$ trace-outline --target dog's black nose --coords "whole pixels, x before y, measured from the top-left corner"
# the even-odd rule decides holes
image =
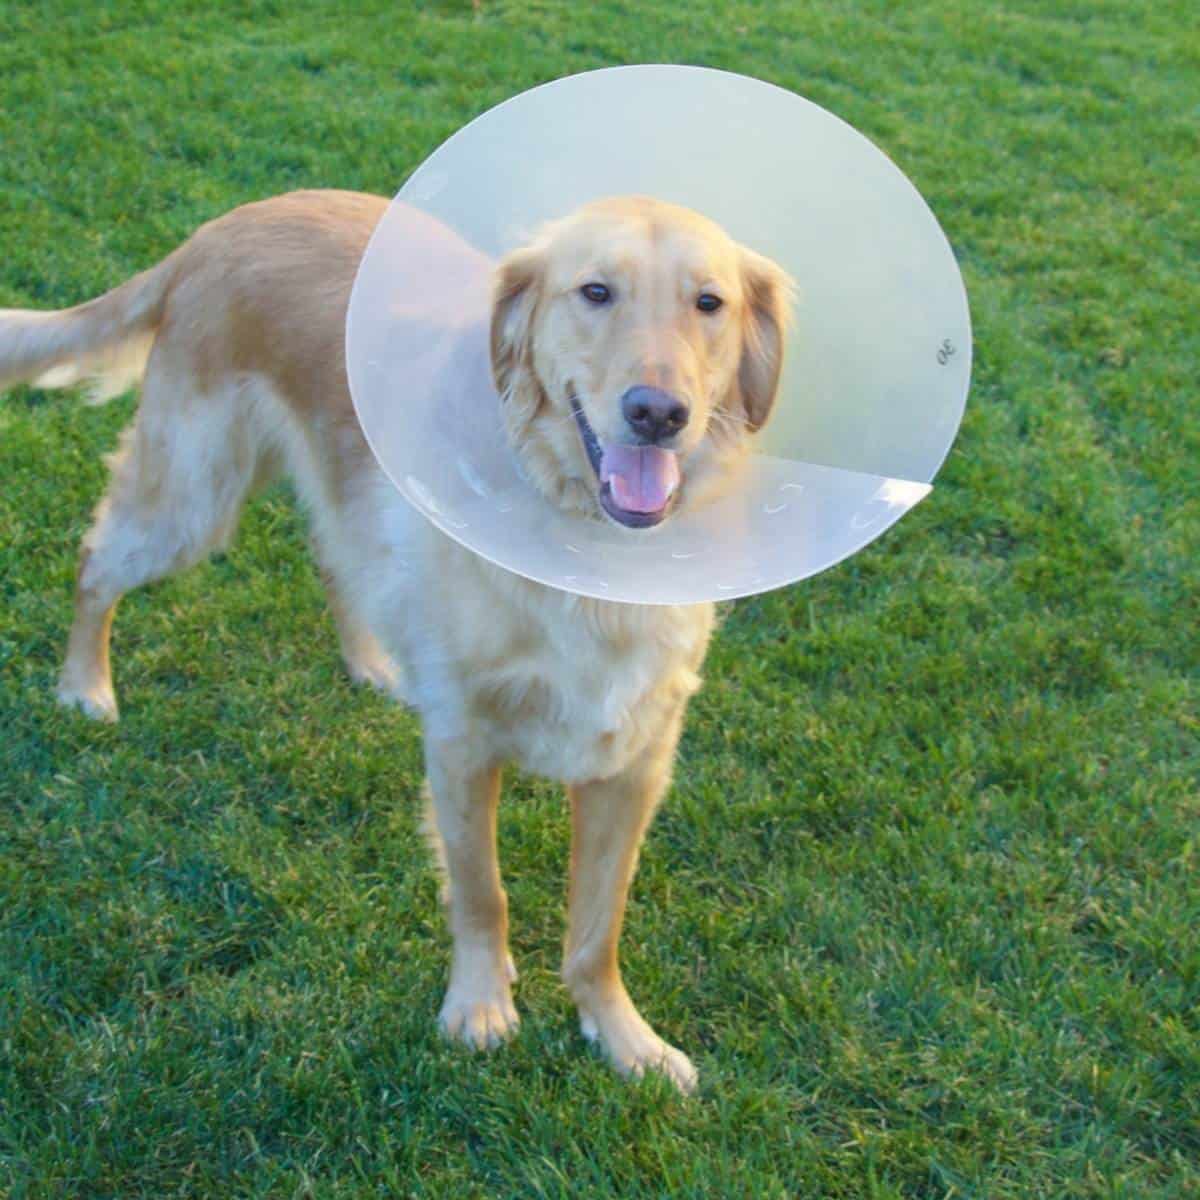
[[[622,412],[629,426],[642,442],[653,444],[668,440],[686,426],[690,416],[688,407],[669,393],[645,384],[629,388],[622,397]]]

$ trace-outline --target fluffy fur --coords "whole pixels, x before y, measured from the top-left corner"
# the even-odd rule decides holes
[[[122,593],[194,563],[232,538],[246,496],[279,473],[291,475],[310,515],[313,538],[349,671],[417,707],[423,721],[434,843],[445,869],[454,958],[439,1021],[447,1034],[479,1048],[496,1045],[516,1029],[506,907],[494,843],[501,766],[510,761],[568,784],[573,817],[569,913],[562,974],[579,1008],[582,1027],[625,1073],[658,1068],[686,1091],[697,1077],[686,1055],[660,1039],[634,1008],[620,976],[616,946],[639,843],[668,781],[687,700],[695,692],[713,621],[712,606],[658,607],[609,604],[552,590],[499,570],[443,536],[400,497],[377,467],[357,427],[346,384],[342,333],[351,284],[385,200],[343,192],[306,192],[246,206],[206,225],[162,263],[91,303],[59,313],[0,312],[0,386],[31,378],[48,387],[86,382],[102,398],[142,378],[141,407],[110,461],[113,478],[82,546],[73,626],[58,689],[59,700],[101,720],[117,719],[107,650],[113,612]],[[499,264],[491,334],[493,365],[514,452],[552,501],[600,518],[594,477],[568,409],[575,394],[601,437],[620,437],[620,393],[639,382],[670,389],[687,399],[693,417],[678,443],[686,504],[728,473],[774,402],[789,286],[781,271],[693,213],[646,200],[624,199],[591,206]],[[578,284],[601,270],[631,301],[601,319],[577,304]],[[720,289],[725,304],[716,321],[695,312],[696,289]]]

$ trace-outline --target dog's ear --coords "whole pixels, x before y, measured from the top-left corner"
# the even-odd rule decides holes
[[[544,252],[537,246],[517,249],[500,261],[494,277],[490,330],[490,350],[492,377],[505,411],[505,418],[511,433],[519,434],[534,417],[545,398],[534,369],[532,340],[533,318],[539,297],[544,263]]]
[[[741,355],[738,371],[738,386],[747,429],[755,433],[768,419],[776,397],[783,361],[784,347],[794,293],[794,283],[774,261],[742,247],[742,277],[746,306]]]

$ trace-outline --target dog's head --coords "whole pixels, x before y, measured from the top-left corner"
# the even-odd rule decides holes
[[[735,243],[716,224],[689,210],[638,196],[597,201],[545,229],[533,244],[509,254],[497,267],[490,331],[491,363],[509,438],[526,474],[553,501],[568,510],[599,514],[636,529],[657,525],[680,504],[697,502],[713,491],[744,453],[747,435],[759,429],[769,417],[778,386],[791,291],[790,279],[775,263]]]

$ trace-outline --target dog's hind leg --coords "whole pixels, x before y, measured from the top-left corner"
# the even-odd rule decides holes
[[[122,595],[136,587],[184,569],[231,540],[248,491],[272,472],[273,456],[260,428],[254,401],[234,391],[213,396],[187,394],[171,387],[172,380],[152,363],[138,415],[109,461],[112,480],[83,542],[76,587],[74,620],[57,689],[58,701],[99,720],[116,721],[118,713],[111,677],[109,642],[114,610]]]
[[[85,539],[80,558],[75,599],[74,617],[63,667],[60,673],[56,694],[59,702],[65,706],[78,708],[91,718],[112,722],[117,720],[118,711],[112,684],[109,651],[111,628],[118,593],[95,587],[96,572],[90,569],[91,551]]]
[[[379,641],[363,614],[361,599],[368,586],[368,573],[381,570],[378,560],[363,545],[363,528],[370,525],[370,514],[363,514],[363,523],[355,527],[360,515],[352,499],[343,496],[335,503],[338,489],[333,482],[323,478],[311,462],[294,463],[292,471],[310,516],[310,538],[339,640],[340,650],[348,674],[355,683],[368,684],[404,703],[409,703],[404,672]]]
[[[348,674],[355,683],[369,684],[404,704],[409,702],[403,671],[387,652],[359,614],[352,598],[352,592],[329,564],[332,557],[322,547],[321,538],[314,536],[314,546],[320,567],[320,572],[338,635],[341,653]]]

